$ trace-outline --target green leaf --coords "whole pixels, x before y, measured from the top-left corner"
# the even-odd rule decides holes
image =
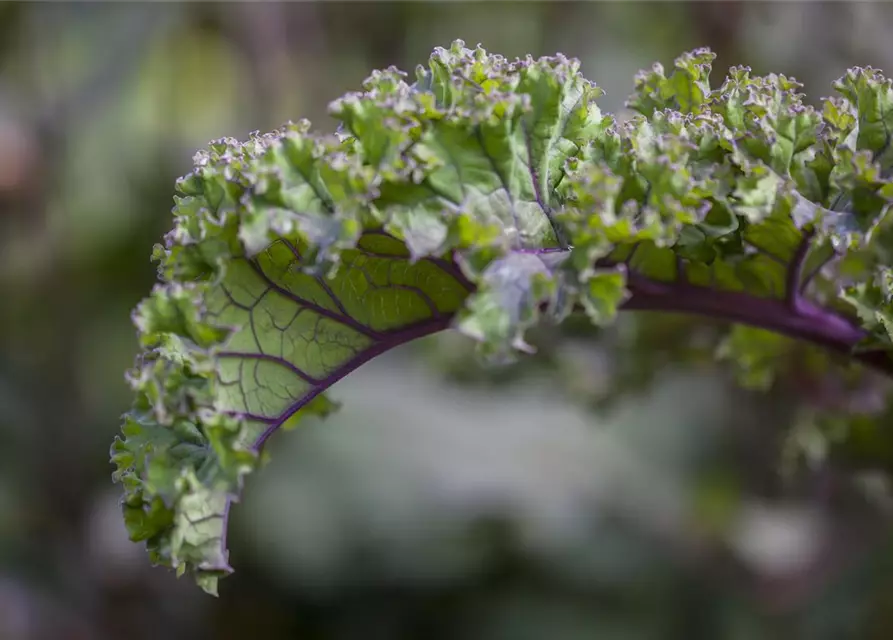
[[[225,544],[227,512],[240,495],[244,477],[259,466],[261,449],[270,435],[310,414],[324,416],[336,407],[324,394],[335,382],[371,358],[402,343],[449,327],[464,308],[459,327],[482,341],[482,351],[503,354],[524,346],[523,331],[570,300],[558,299],[559,261],[520,252],[526,248],[560,248],[562,231],[552,213],[563,205],[556,188],[564,176],[564,165],[604,130],[605,121],[593,100],[602,92],[579,74],[579,62],[560,56],[511,62],[457,42],[448,50],[438,49],[412,87],[395,68],[372,74],[362,90],[332,103],[330,111],[341,123],[341,135],[315,135],[306,120],[244,142],[219,139],[197,155],[195,170],[178,182],[174,228],[154,251],[162,282],[134,313],[143,351],[128,378],[136,399],[112,451],[116,479],[125,487],[125,517],[132,539],[146,541],[153,561],[194,575],[203,589],[216,594],[217,580],[231,571]]]
[[[584,292],[580,299],[587,314],[594,324],[603,325],[613,322],[621,305],[628,297],[628,292],[626,288],[626,275],[623,269],[616,268],[612,269],[600,269],[592,273],[584,284]]]
[[[410,154],[415,173],[413,189],[385,178],[377,205],[388,230],[406,243],[415,256],[453,246],[462,248],[481,247],[482,235],[503,249],[550,247],[561,245],[563,238],[552,212],[562,204],[554,189],[564,176],[564,164],[608,124],[593,101],[603,92],[579,74],[579,62],[559,56],[537,60],[530,58],[510,63],[500,56],[489,56],[480,48],[469,52],[459,42],[449,50],[436,50],[429,71],[417,71],[425,86],[430,86],[433,96],[418,97],[425,110],[419,117]]]
[[[533,348],[524,341],[524,332],[540,322],[543,307],[551,311],[558,302],[560,287],[559,277],[547,264],[543,256],[525,253],[512,253],[507,256],[492,262],[483,273],[479,281],[477,290],[468,301],[465,310],[460,314],[457,328],[463,333],[477,340],[480,346],[480,353],[491,360],[505,362],[511,360],[513,350],[532,352]]]
[[[673,109],[685,113],[700,113],[710,94],[709,77],[712,63],[716,55],[707,49],[700,49],[684,54],[675,60],[674,70],[666,77],[662,64],[656,63],[650,71],[642,71],[635,78],[636,93],[627,101],[627,106],[646,116],[651,116],[656,110]]]
[[[877,274],[874,280],[860,283],[847,287],[841,296],[842,300],[851,306],[860,319],[863,327],[871,334],[871,338],[867,338],[861,346],[866,347],[879,345],[889,345],[893,340],[893,270],[883,267]]]
[[[890,254],[887,124],[890,83],[874,72],[853,70],[837,85],[844,98],[827,102],[822,116],[803,103],[796,81],[781,76],[751,77],[749,69],[735,67],[717,90],[707,83],[713,54],[702,49],[680,57],[668,78],[659,65],[638,77],[631,105],[640,115],[619,123],[595,106],[602,90],[581,75],[579,62],[562,56],[511,61],[456,41],[449,49],[437,48],[412,85],[394,68],[372,73],[361,91],[347,94],[329,107],[340,126],[337,135],[316,134],[305,120],[243,142],[221,138],[196,155],[194,170],[177,182],[173,228],[153,251],[161,281],[133,313],[142,351],[127,377],[135,398],[110,454],[124,492],[124,516],[132,539],[146,542],[152,561],[192,575],[205,590],[215,594],[219,578],[230,573],[225,522],[270,435],[310,415],[325,416],[337,407],[325,394],[332,385],[373,357],[408,341],[452,327],[477,341],[482,355],[504,361],[530,348],[524,336],[533,326],[583,311],[596,326],[610,323],[622,309],[691,313],[755,327],[733,330],[719,354],[734,359],[748,384],[767,385],[787,349],[776,333],[803,339],[888,372],[893,371],[890,271],[880,257]]]
[[[855,140],[851,137],[846,140],[847,146],[853,151],[866,150],[871,153],[872,160],[879,162],[885,173],[893,167],[893,150],[891,150],[891,131],[893,131],[893,82],[871,67],[864,68],[856,67],[851,69],[833,84],[835,90],[842,95],[848,104],[833,103],[837,106],[826,107],[826,118],[831,120],[840,130],[854,134]]]

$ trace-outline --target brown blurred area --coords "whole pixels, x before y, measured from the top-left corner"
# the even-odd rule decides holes
[[[813,640],[890,638],[893,553],[881,524],[889,508],[842,488],[831,469],[784,483],[780,475],[780,427],[795,419],[784,391],[758,396],[738,390],[713,366],[686,367],[667,354],[658,375],[621,381],[636,390],[606,413],[588,408],[609,375],[598,367],[603,338],[573,327],[543,339],[553,355],[507,371],[479,372],[457,336],[437,336],[378,359],[335,387],[344,410],[274,439],[269,467],[252,479],[231,521],[231,559],[237,570],[214,600],[165,570],[152,568],[142,547],[126,540],[107,452],[131,397],[122,377],[138,349],[129,313],[155,282],[150,248],[169,229],[174,180],[189,169],[194,151],[218,136],[240,137],[306,116],[328,130],[327,103],[361,83],[371,70],[393,64],[408,71],[457,37],[511,57],[561,53],[581,59],[585,75],[605,88],[604,110],[621,111],[636,71],[703,45],[716,51],[715,83],[732,64],[796,76],[813,102],[831,93],[831,83],[852,64],[893,71],[893,5],[885,3],[631,2],[530,2],[0,3],[0,640],[305,639],[620,640],[798,638]],[[653,335],[664,345],[697,328],[667,321]]]

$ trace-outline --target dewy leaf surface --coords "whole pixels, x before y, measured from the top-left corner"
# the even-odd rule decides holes
[[[602,91],[581,75],[579,62],[562,56],[514,61],[457,43],[435,51],[411,84],[394,68],[372,73],[362,90],[334,101],[329,110],[340,123],[337,135],[314,134],[306,120],[242,142],[222,138],[195,156],[195,170],[178,182],[173,229],[154,251],[161,282],[133,313],[143,350],[128,377],[136,398],[111,453],[124,489],[124,516],[132,538],[146,542],[153,561],[193,575],[212,594],[219,578],[231,572],[226,545],[226,518],[269,435],[309,414],[324,415],[335,408],[325,390],[372,357],[415,338],[453,327],[480,342],[480,354],[502,361],[530,348],[523,337],[529,327],[583,310],[595,324],[610,323],[621,309],[696,313],[786,334],[891,373],[893,297],[886,261],[893,254],[888,119],[893,98],[889,82],[872,70],[852,70],[836,86],[842,97],[827,101],[821,114],[803,103],[796,81],[782,76],[751,77],[748,68],[733,68],[719,89],[709,86],[711,52],[700,50],[681,56],[668,76],[660,65],[638,77],[630,106],[640,114],[622,123],[601,112],[594,102]],[[725,341],[721,356],[744,363],[750,383],[768,384],[788,342],[764,339],[758,352],[740,330]]]

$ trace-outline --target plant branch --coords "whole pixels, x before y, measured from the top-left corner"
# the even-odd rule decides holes
[[[812,233],[804,233],[803,240],[796,250],[787,274],[786,299],[759,297],[744,293],[691,284],[686,277],[683,260],[677,256],[675,280],[663,281],[649,278],[627,267],[627,285],[630,295],[619,307],[625,311],[653,311],[694,315],[757,327],[818,345],[851,358],[893,377],[893,358],[881,350],[854,352],[854,348],[867,336],[866,332],[851,320],[831,310],[820,307],[801,295],[798,286]],[[298,401],[276,418],[254,444],[255,450],[260,450],[268,438],[282,425],[316,396],[369,360],[399,345],[450,328],[454,314],[443,314],[391,333],[374,335],[372,345],[324,379],[317,381],[312,392]],[[559,248],[519,250],[528,253],[552,253],[565,251]],[[596,262],[599,267],[617,267],[619,263],[605,259]],[[473,284],[463,277],[463,282],[473,294]],[[452,263],[457,274],[461,272],[453,259]]]
[[[881,350],[854,352],[854,348],[866,337],[866,332],[844,316],[819,306],[797,293],[792,305],[789,291],[787,299],[767,298],[691,284],[684,276],[684,270],[674,281],[658,281],[627,269],[627,287],[631,295],[619,307],[625,311],[653,311],[694,315],[753,326],[812,343],[848,357],[893,377],[893,358]],[[454,315],[444,314],[391,333],[379,335],[371,346],[318,383],[311,394],[302,398],[271,423],[253,446],[258,451],[275,431],[316,396],[369,360],[399,345],[450,328]],[[788,275],[788,283],[797,282],[810,236],[805,235]],[[532,253],[555,253],[563,249],[551,248],[539,250],[521,250]],[[601,259],[596,264],[601,267],[617,267],[618,263]]]
[[[627,274],[627,287],[631,295],[620,307],[626,311],[654,311],[695,315],[750,325],[809,342],[850,357],[867,366],[893,377],[893,360],[883,351],[853,352],[853,348],[865,337],[865,332],[848,319],[798,296],[793,307],[788,300],[762,298],[738,292],[721,291],[708,287],[693,285],[686,279],[677,277],[675,281],[657,281],[630,270]],[[268,440],[280,427],[317,396],[368,361],[402,344],[448,329],[452,323],[453,315],[449,314],[413,325],[374,342],[372,346],[316,384],[312,392],[295,403],[269,425],[253,444],[253,451],[261,451]],[[224,523],[221,543],[226,549],[227,523],[235,497],[229,496],[223,515]],[[789,271],[789,282],[795,282],[802,267],[795,267]],[[799,249],[794,258],[802,263],[805,252]],[[599,261],[599,266],[618,266],[607,261]],[[805,237],[801,247],[809,243]],[[549,249],[542,252],[553,252],[557,249]]]
[[[655,281],[630,271],[627,285],[631,295],[621,306],[622,310],[657,311],[697,315],[744,324],[777,332],[792,338],[801,339],[849,356],[867,365],[893,376],[893,360],[881,351],[853,352],[853,348],[866,336],[865,332],[846,318],[801,298],[794,310],[785,300],[762,298],[738,292],[718,291],[710,288],[672,282]]]

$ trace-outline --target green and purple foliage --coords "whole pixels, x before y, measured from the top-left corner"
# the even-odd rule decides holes
[[[732,68],[718,89],[708,83],[713,54],[702,49],[679,57],[669,74],[659,65],[637,77],[629,106],[637,114],[622,122],[598,109],[599,88],[581,75],[578,61],[561,56],[511,61],[457,41],[448,49],[437,49],[412,83],[396,68],[373,73],[362,89],[333,102],[329,111],[342,123],[336,135],[317,134],[306,121],[246,141],[218,140],[196,156],[194,170],[178,182],[174,228],[155,252],[161,282],[134,312],[143,351],[128,378],[137,398],[112,449],[116,480],[125,485],[124,514],[132,539],[146,541],[153,561],[194,574],[202,588],[215,593],[218,579],[231,572],[226,543],[227,515],[270,435],[309,414],[327,414],[335,405],[324,394],[334,383],[377,355],[419,337],[452,328],[476,340],[485,360],[505,362],[531,349],[524,337],[529,328],[584,312],[597,326],[611,323],[621,309],[687,313],[731,321],[719,355],[733,362],[745,382],[763,384],[794,343],[767,338],[766,329],[823,348],[811,365],[893,372],[890,221],[893,106],[892,84],[873,69],[853,69],[838,81],[822,112],[804,103],[795,80],[778,75],[753,78],[747,68]]]

